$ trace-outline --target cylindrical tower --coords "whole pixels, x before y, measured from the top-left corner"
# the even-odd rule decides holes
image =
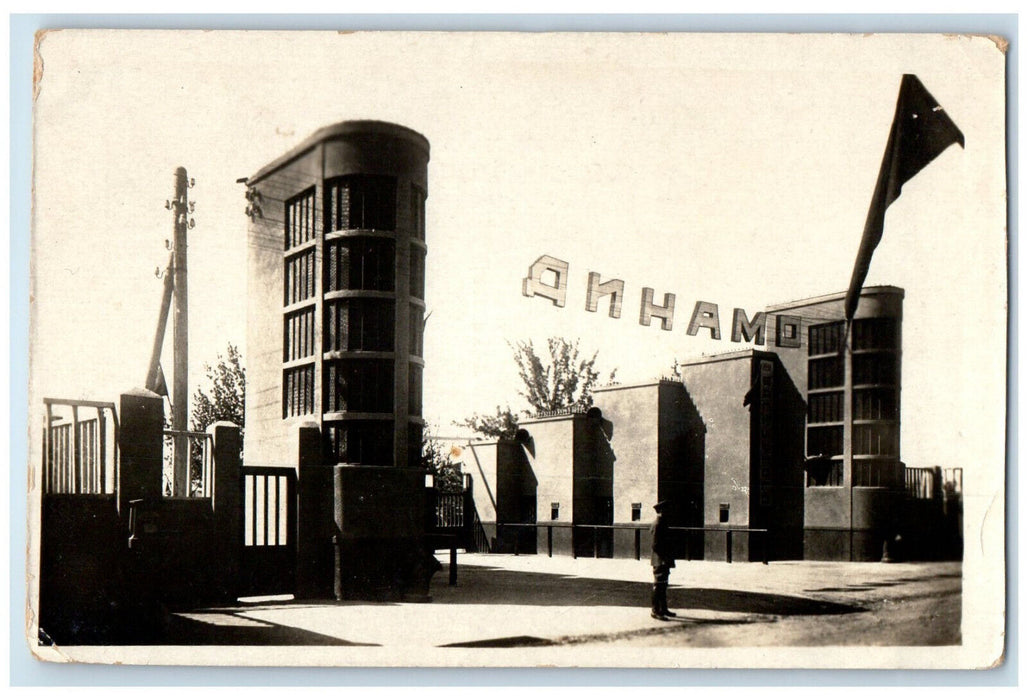
[[[835,294],[768,308],[769,313],[794,319],[802,329],[794,348],[777,347],[777,353],[807,402],[806,447],[809,468],[804,491],[804,559],[878,560],[882,555],[883,541],[894,535],[905,475],[900,455],[900,398],[902,351],[903,289],[889,286],[864,287],[848,335],[844,318],[844,293]]]
[[[270,359],[262,350],[278,344],[267,333],[267,322],[255,318],[267,305],[251,299],[251,330],[247,343],[256,347],[253,400],[255,437],[263,443],[254,452],[274,452],[268,462],[287,462],[292,450],[288,440],[278,439],[284,420],[288,433],[297,424],[315,420],[322,428],[324,463],[406,467],[418,465],[421,456],[424,293],[425,285],[425,210],[429,143],[421,134],[398,125],[374,121],[347,121],[324,128],[247,180],[262,211],[251,226],[251,258],[268,257],[268,239],[279,238],[282,341],[278,372],[261,372]],[[274,421],[264,376],[280,378],[281,410]],[[259,298],[274,279],[270,274],[250,292]]]
[[[249,464],[297,465],[299,475],[298,584],[307,596],[333,592],[339,598],[424,597],[433,568],[424,533],[424,476],[421,470],[423,337],[425,282],[425,210],[429,143],[422,135],[398,125],[374,121],[347,121],[323,128],[247,180],[249,205],[248,368],[245,452]],[[310,432],[316,427],[322,441],[319,456]]]
[[[415,466],[420,462],[422,429],[421,402],[425,267],[425,208],[429,144],[423,136],[403,127],[379,122],[345,122],[324,145],[324,216],[323,285],[322,411],[327,457],[339,463],[399,466]]]

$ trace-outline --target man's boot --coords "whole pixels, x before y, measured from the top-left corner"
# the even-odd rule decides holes
[[[666,597],[667,584],[659,583],[655,583],[653,587],[651,610],[651,617],[662,620],[668,621]]]

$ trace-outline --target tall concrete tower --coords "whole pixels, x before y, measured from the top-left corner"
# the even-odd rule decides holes
[[[250,224],[247,355],[249,364],[245,453],[250,464],[294,464],[296,426],[314,421],[324,434],[324,462],[403,467],[417,465],[420,461],[425,271],[425,209],[429,144],[423,136],[402,126],[376,121],[347,121],[324,128],[247,179],[261,213]]]
[[[807,403],[806,455],[821,462],[820,469],[808,473],[804,495],[804,559],[880,560],[884,542],[894,536],[904,491],[905,467],[900,457],[902,332],[904,290],[889,285],[863,288],[850,332],[846,338],[843,293],[774,306],[767,309],[777,320],[777,353]]]
[[[398,125],[374,121],[346,121],[322,129],[247,179],[249,208],[247,386],[244,454],[248,465],[295,466],[298,470],[297,589],[300,596],[374,597],[425,596],[433,565],[424,538],[424,477],[421,469],[423,342],[425,282],[425,210],[429,143],[422,135]]]

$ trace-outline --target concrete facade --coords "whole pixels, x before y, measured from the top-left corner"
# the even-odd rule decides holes
[[[802,555],[801,534],[803,503],[803,429],[805,408],[802,398],[774,353],[748,350],[685,362],[680,368],[682,379],[705,431],[694,447],[702,463],[704,492],[702,522],[704,533],[704,559],[725,560],[731,545],[733,560],[796,559]],[[766,534],[747,530],[768,530]],[[734,528],[730,539],[727,531]]]
[[[666,517],[671,525],[682,527],[698,527],[702,525],[702,507],[704,496],[704,478],[701,459],[704,430],[699,414],[681,382],[666,379],[642,384],[603,386],[594,392],[594,402],[612,426],[610,446],[616,461],[613,475],[614,523],[620,526],[636,526],[649,523],[653,518],[652,504],[667,499],[674,505]],[[621,554],[634,553],[635,531],[625,528],[614,530],[615,551]],[[700,556],[697,536],[680,534],[679,550],[686,556]],[[640,547],[647,552],[649,531],[641,533]]]
[[[530,442],[526,440],[501,440],[494,442],[477,442],[467,445],[461,456],[463,472],[473,475],[473,501],[491,552],[507,552],[536,553],[536,533],[529,527],[503,527],[503,524],[529,524],[537,522],[538,514],[543,507],[538,499],[538,478],[531,465]]]

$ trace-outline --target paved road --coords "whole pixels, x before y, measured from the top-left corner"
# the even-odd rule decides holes
[[[461,555],[457,587],[448,587],[445,567],[433,580],[431,603],[387,603],[263,601],[230,607],[172,615],[164,641],[170,644],[347,646],[402,649],[571,647],[587,652],[592,648],[778,646],[856,645],[861,646],[960,644],[961,566],[955,562],[908,564],[801,562],[745,563],[683,562],[673,571],[668,603],[681,615],[674,623],[649,618],[650,571],[647,562],[501,555]]]

